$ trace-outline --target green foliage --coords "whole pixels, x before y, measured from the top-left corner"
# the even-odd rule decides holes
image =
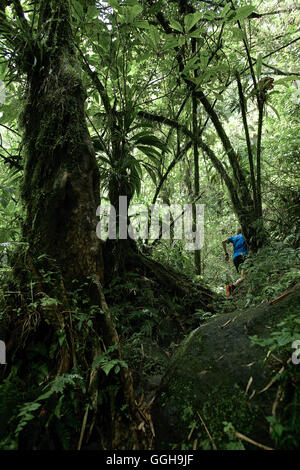
[[[194,276],[194,266],[193,253],[184,250],[184,242],[181,240],[175,240],[165,241],[163,240],[154,248],[153,253],[153,258],[158,261],[162,263],[166,266],[170,266],[180,272],[182,271],[190,276]]]
[[[261,338],[254,336],[250,337],[252,345],[257,345],[268,349],[268,353],[267,357],[272,353],[281,359],[281,364],[284,364],[284,368],[279,370],[272,378],[273,383],[276,383],[283,391],[283,397],[280,399],[283,403],[278,413],[271,416],[267,416],[266,419],[270,424],[270,434],[276,444],[276,449],[297,449],[299,444],[300,434],[299,412],[300,398],[299,382],[300,380],[300,372],[297,365],[291,363],[291,358],[293,351],[292,346],[295,341],[300,340],[300,325],[299,314],[292,314],[284,320],[280,322],[275,326],[267,337]]]
[[[35,383],[27,384],[18,378],[19,366],[14,366],[10,374],[4,381],[0,390],[1,405],[0,410],[0,449],[20,449],[24,440],[35,442],[34,449],[37,444],[39,429],[43,421],[47,433],[41,440],[38,448],[51,448],[51,432],[57,433],[59,440],[61,437],[61,446],[65,449],[71,449],[73,428],[78,432],[80,422],[76,416],[83,404],[86,391],[85,381],[82,375],[77,371],[60,376],[46,385],[42,394],[39,394],[40,388]],[[35,375],[45,378],[44,363],[37,361],[36,354],[33,358],[35,365]],[[64,423],[60,423],[63,418]]]
[[[128,188],[129,194],[132,195],[136,192],[139,197],[141,189],[141,181],[143,178],[143,169],[147,172],[151,179],[156,183],[160,164],[162,156],[162,152],[167,152],[167,147],[163,141],[149,130],[145,130],[141,124],[139,127],[135,125],[131,127],[131,124],[136,116],[136,112],[132,111],[129,105],[129,111],[125,115],[124,120],[119,121],[120,130],[111,136],[111,142],[107,141],[105,144],[98,136],[94,136],[93,141],[96,151],[101,152],[98,158],[102,161],[101,172],[103,189],[108,188],[110,184],[116,184],[117,180],[121,186],[125,184]],[[113,145],[118,148],[118,152],[110,150]],[[104,158],[103,152],[107,153]]]
[[[126,194],[136,203],[151,205],[154,195],[163,203],[189,203],[196,197],[195,180],[198,175],[206,215],[205,244],[201,252],[201,277],[195,277],[194,253],[186,251],[181,240],[161,241],[152,250],[152,258],[193,278],[196,284],[205,280],[212,289],[225,297],[224,284],[237,278],[233,265],[224,263],[221,240],[235,231],[239,222],[233,213],[224,178],[214,163],[201,151],[197,176],[191,137],[193,116],[191,85],[195,85],[199,97],[203,93],[209,106],[197,106],[198,133],[217,155],[218,162],[233,179],[234,169],[227,157],[209,107],[210,103],[239,158],[238,163],[253,197],[249,158],[234,73],[239,71],[245,96],[252,152],[257,157],[257,117],[253,73],[258,81],[267,75],[275,77],[273,90],[267,94],[264,112],[261,163],[263,214],[270,243],[248,258],[246,282],[226,306],[220,301],[218,315],[228,308],[245,308],[272,300],[300,281],[299,194],[299,88],[297,84],[298,36],[299,13],[288,0],[284,10],[278,13],[276,0],[261,3],[257,0],[219,3],[189,2],[189,12],[183,15],[176,2],[110,1],[93,3],[73,0],[72,5],[72,37],[79,57],[81,51],[93,74],[81,72],[87,93],[86,112],[101,176],[101,197]],[[41,30],[39,1],[32,5],[22,0],[28,24],[19,17],[15,1],[1,13],[0,40],[0,79],[5,85],[5,102],[0,98],[0,241],[1,321],[5,314],[7,292],[17,292],[18,300],[11,313],[32,332],[30,322],[63,307],[55,264],[44,255],[38,259],[40,275],[51,294],[32,295],[39,286],[28,270],[22,289],[14,283],[14,274],[19,268],[14,251],[24,251],[24,265],[27,261],[26,248],[20,241],[24,211],[19,198],[19,185],[23,178],[23,159],[26,150],[17,129],[20,111],[25,103],[29,76],[39,76],[52,53]],[[24,359],[19,357],[0,387],[0,447],[4,449],[29,448],[73,448],[81,426],[81,410],[89,404],[86,394],[88,370],[74,370],[53,380],[52,374],[61,350],[74,334],[74,354],[85,356],[95,340],[101,343],[94,326],[103,319],[104,313],[99,305],[91,305],[86,295],[89,285],[74,280],[68,294],[70,301],[66,315],[68,327],[59,327],[50,339],[36,339],[27,346]],[[189,304],[190,299],[173,296],[161,291],[155,280],[145,278],[142,272],[121,279],[116,276],[105,291],[123,345],[127,361],[117,360],[111,347],[94,360],[92,368],[100,368],[109,385],[122,366],[133,365],[144,379],[151,374],[162,375],[166,367],[166,358],[151,349],[154,344],[165,344],[167,353],[172,339],[179,340],[182,336],[175,327],[174,339],[171,326],[177,323],[188,329],[213,317],[204,307],[196,309]],[[77,149],[77,137],[64,132],[74,94],[84,92],[74,87],[70,101],[65,99],[70,86],[74,86],[81,71],[66,67],[66,81],[54,96],[57,106],[57,115],[47,115],[41,129],[32,139],[37,149],[44,149],[49,155],[62,143]],[[280,418],[268,417],[272,435],[279,448],[293,448],[299,433],[299,392],[291,369],[275,378],[276,382],[287,381],[294,396]],[[271,331],[269,338],[252,338],[253,342],[283,356],[290,354],[290,343],[299,337],[299,321],[296,313]],[[188,405],[184,411],[187,428],[201,435],[200,448],[207,449],[213,447]],[[225,423],[225,430],[214,430],[228,449],[240,449],[244,446],[233,436],[231,423]],[[39,171],[39,177],[51,182],[53,162],[50,157]],[[222,417],[222,408],[231,409],[229,399],[216,410]],[[60,117],[60,129],[52,126],[53,118]],[[52,80],[59,80],[49,67],[46,72]],[[51,184],[42,197],[53,197]],[[161,186],[162,179],[174,161],[174,166]],[[32,161],[39,163],[38,152],[33,152]],[[92,77],[97,77],[102,85],[98,89]],[[108,393],[117,394],[116,389],[108,385]],[[105,397],[101,390],[99,402],[104,403]],[[187,449],[193,447],[190,441],[183,444]],[[62,193],[63,204],[70,202]],[[30,117],[24,112],[23,123]],[[47,332],[51,321],[46,317]],[[72,160],[68,169],[72,175]]]
[[[286,243],[282,242],[271,242],[269,245],[263,248],[256,253],[251,255],[244,265],[247,272],[247,283],[251,291],[247,294],[246,306],[253,305],[273,299],[282,294],[286,289],[290,288],[300,280],[300,250],[292,248]]]
[[[93,370],[99,367],[104,371],[107,376],[113,369],[116,374],[120,371],[120,367],[123,367],[128,368],[128,365],[122,360],[118,359],[114,359],[111,357],[111,353],[112,353],[116,350],[116,346],[111,346],[111,347],[107,349],[104,353],[96,357],[93,362],[92,366],[92,370]]]
[[[266,346],[268,347],[269,351],[277,351],[280,355],[285,353],[290,355],[291,351],[291,346],[293,342],[300,339],[300,322],[299,317],[296,312],[296,314],[290,316],[283,321],[277,324],[277,325],[271,333],[269,337],[264,339],[255,336],[251,337],[252,343],[263,347]]]
[[[287,404],[285,406],[279,418],[273,416],[269,416],[266,418],[270,425],[270,433],[276,444],[276,448],[280,450],[297,450],[299,446],[300,431],[299,416],[300,397],[299,386],[297,383],[290,385],[290,392],[292,396],[292,400]],[[291,375],[293,372],[291,369]]]
[[[234,433],[235,431],[234,427],[232,423],[224,422],[224,432],[227,433],[227,434],[229,438],[229,442],[225,445],[225,449],[228,450],[245,450],[245,448],[242,442],[236,437]]]

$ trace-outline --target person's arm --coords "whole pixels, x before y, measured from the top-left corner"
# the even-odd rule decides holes
[[[222,241],[222,245],[224,250],[225,256],[225,260],[228,261],[229,257],[229,255],[227,251],[227,247],[226,246],[229,241],[229,240],[227,237],[226,239]]]

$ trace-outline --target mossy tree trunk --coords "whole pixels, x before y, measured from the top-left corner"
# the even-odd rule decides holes
[[[101,279],[103,270],[100,243],[96,236],[96,208],[100,204],[99,193],[99,174],[94,152],[86,125],[84,109],[85,95],[76,56],[74,52],[69,7],[69,2],[51,2],[46,0],[41,2],[39,34],[45,38],[41,45],[38,63],[28,73],[28,95],[23,117],[25,160],[25,169],[22,193],[26,211],[23,233],[24,239],[29,242],[31,252],[35,255],[46,254],[57,262],[67,283],[73,279],[80,279],[95,274]]]

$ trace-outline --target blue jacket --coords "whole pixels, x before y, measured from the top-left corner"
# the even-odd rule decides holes
[[[238,234],[227,239],[227,243],[233,243],[233,259],[240,255],[247,255],[248,253],[247,245],[245,239],[242,234]]]

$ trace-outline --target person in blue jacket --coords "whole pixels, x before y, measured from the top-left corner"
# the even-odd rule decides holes
[[[242,233],[241,229],[238,229],[236,235],[228,238],[222,241],[223,248],[225,253],[225,260],[227,261],[229,260],[229,256],[226,245],[232,242],[233,246],[233,262],[238,273],[239,273],[240,268],[248,254],[248,250],[246,241]],[[242,269],[240,278],[233,284],[229,286],[229,291],[232,292],[237,285],[239,285],[245,278],[245,271],[246,270]]]

